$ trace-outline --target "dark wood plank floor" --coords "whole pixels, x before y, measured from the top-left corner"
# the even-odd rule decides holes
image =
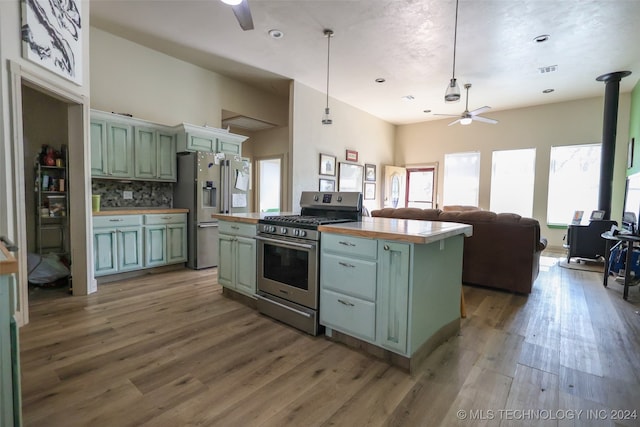
[[[184,270],[153,275],[100,286],[98,294],[76,298],[54,290],[41,290],[31,296],[31,323],[21,329],[23,412],[26,426],[329,426],[480,426],[640,426],[640,293],[638,287],[631,288],[629,301],[622,300],[622,286],[613,283],[606,289],[601,286],[601,274],[560,268],[555,257],[543,257],[543,268],[529,297],[474,287],[464,287],[468,317],[462,321],[461,333],[436,349],[413,376],[342,345],[296,331],[221,295],[214,269],[200,271]]]

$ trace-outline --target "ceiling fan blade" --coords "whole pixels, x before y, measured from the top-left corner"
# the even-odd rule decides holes
[[[448,124],[448,126],[451,126],[455,124],[460,122],[461,120],[461,118],[458,119]]]
[[[480,114],[489,110],[492,108],[488,106],[484,106],[469,112],[469,114],[474,115]]]
[[[455,117],[459,117],[459,114],[443,114],[433,113],[433,115],[442,116]]]
[[[476,115],[472,117],[472,120],[477,121],[493,124],[499,123],[498,122],[497,120]]]
[[[254,25],[249,7],[248,0],[241,0],[243,1],[239,4],[231,7],[236,17],[241,28],[246,31],[254,29]]]

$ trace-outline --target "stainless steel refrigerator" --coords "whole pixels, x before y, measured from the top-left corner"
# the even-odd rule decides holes
[[[250,179],[250,164],[248,159],[244,159],[239,156],[221,153],[193,152],[178,154],[178,179],[174,186],[173,207],[189,209],[188,217],[188,258],[187,267],[195,269],[200,269],[218,266],[218,221],[212,215],[218,213],[240,213],[248,211],[248,194]]]

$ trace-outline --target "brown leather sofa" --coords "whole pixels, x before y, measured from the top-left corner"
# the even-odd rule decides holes
[[[540,253],[546,248],[547,240],[540,237],[540,226],[537,220],[510,213],[497,213],[481,210],[453,211],[443,211],[438,209],[398,208],[385,208],[371,211],[372,217],[385,217],[392,218],[455,222],[473,225],[473,236],[465,237],[463,257],[463,283],[496,288],[519,293],[530,293],[534,282],[539,272]]]

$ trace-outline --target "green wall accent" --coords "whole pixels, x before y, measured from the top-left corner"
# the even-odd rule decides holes
[[[629,141],[634,140],[633,155],[633,167],[627,170],[627,176],[640,172],[640,79],[636,84],[632,92],[631,97],[630,117],[629,136]]]

